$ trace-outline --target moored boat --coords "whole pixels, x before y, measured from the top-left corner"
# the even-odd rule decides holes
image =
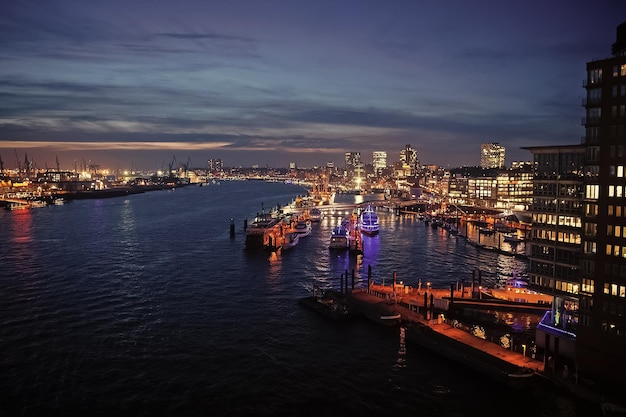
[[[334,227],[331,234],[329,245],[329,249],[347,250],[349,246],[349,242],[348,231],[344,224],[342,224]]]
[[[511,233],[507,233],[503,235],[503,240],[504,242],[513,243],[518,243],[524,240],[521,238],[516,234]]]
[[[269,213],[262,213],[256,217],[250,226],[246,228],[246,240],[245,245],[246,249],[267,249],[274,250],[279,248],[278,240],[281,234],[282,223],[280,218]]]
[[[296,246],[299,242],[300,234],[297,232],[289,232],[284,235],[282,243],[282,250],[285,251],[290,249]]]
[[[312,228],[311,221],[309,220],[305,220],[301,219],[296,222],[294,227],[294,231],[300,235],[300,237],[305,237],[309,235],[310,235]]]
[[[313,222],[319,222],[322,220],[323,216],[323,212],[318,208],[311,208],[309,212],[310,216],[310,220]]]
[[[365,210],[361,214],[359,218],[359,228],[362,233],[369,235],[374,235],[379,233],[379,224],[378,217],[374,209],[371,204],[368,204]]]

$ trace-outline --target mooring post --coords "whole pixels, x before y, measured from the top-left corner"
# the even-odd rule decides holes
[[[340,291],[342,295],[344,293],[344,289],[343,284],[344,283],[343,278],[344,280],[343,274],[341,274],[340,283]]]
[[[351,288],[352,292],[354,290],[355,278],[355,273],[354,269],[352,269],[351,276]]]
[[[426,290],[424,293],[424,309],[423,311],[424,319],[428,320],[428,293]]]
[[[230,236],[233,237],[235,236],[235,228],[234,221],[231,217],[230,228]]]

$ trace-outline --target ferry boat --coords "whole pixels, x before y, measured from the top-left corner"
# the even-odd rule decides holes
[[[280,218],[269,213],[262,213],[256,217],[250,226],[246,228],[246,240],[245,245],[246,249],[277,249],[280,247],[279,243],[279,239],[281,235],[282,226],[282,222]]]
[[[364,234],[371,235],[376,235],[379,231],[379,223],[377,215],[373,207],[369,203],[365,210],[361,214],[359,220],[359,228]]]
[[[298,235],[299,233],[299,237],[305,237],[309,235],[310,235],[312,228],[311,221],[302,219],[300,219],[295,223],[294,230]]]
[[[329,244],[329,249],[347,250],[349,246],[349,241],[348,230],[343,223],[342,224],[333,228]]]
[[[319,222],[322,220],[323,216],[323,212],[318,208],[311,208],[309,212],[310,216],[310,220],[313,222]]]

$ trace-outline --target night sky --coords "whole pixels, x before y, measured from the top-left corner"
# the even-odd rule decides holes
[[[395,162],[406,143],[417,149],[421,163],[453,167],[479,164],[481,142],[498,142],[507,148],[507,162],[530,159],[530,153],[520,147],[579,143],[584,134],[583,83],[587,61],[609,57],[617,26],[626,20],[626,0],[481,1],[355,0],[275,1],[271,0],[175,1],[1,0],[0,6],[0,155],[6,167],[15,167],[27,155],[39,167],[56,167],[57,156],[63,169],[73,168],[76,158],[115,168],[162,169],[175,157],[179,161],[191,160],[191,167],[204,167],[208,158],[222,158],[226,166],[253,165],[284,167],[293,161],[302,168],[332,162],[341,167],[345,151],[360,151],[364,162],[371,162],[372,151],[387,150],[389,163]]]

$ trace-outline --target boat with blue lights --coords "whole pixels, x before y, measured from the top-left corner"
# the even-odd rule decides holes
[[[361,214],[359,220],[359,228],[362,233],[369,235],[374,235],[379,233],[379,224],[378,217],[372,205],[368,204],[365,210]]]
[[[334,227],[331,234],[329,245],[329,249],[340,250],[347,250],[349,247],[349,232],[344,222],[341,224]]]

